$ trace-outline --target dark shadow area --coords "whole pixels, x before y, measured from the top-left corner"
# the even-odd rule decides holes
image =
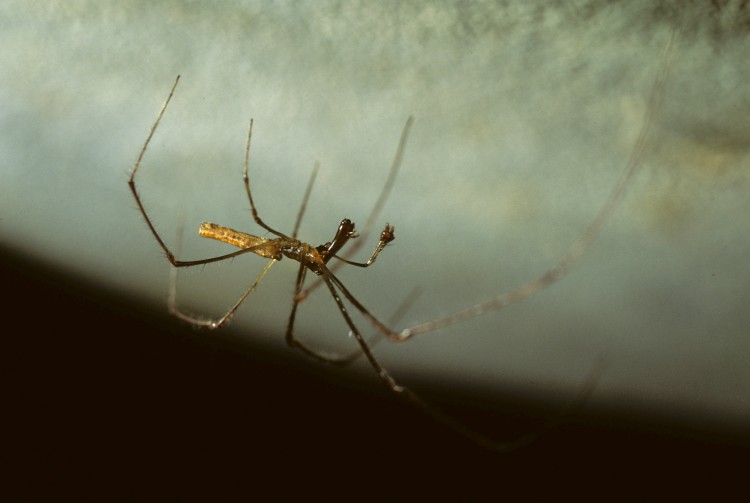
[[[3,339],[10,345],[2,351],[4,372],[3,415],[6,420],[3,444],[7,499],[205,499],[218,495],[321,495],[341,499],[386,497],[399,500],[415,492],[429,496],[496,497],[575,494],[596,498],[629,495],[677,495],[748,496],[746,445],[728,438],[720,440],[645,430],[620,418],[602,419],[572,418],[530,446],[506,455],[483,451],[410,405],[387,393],[376,381],[350,379],[351,373],[310,363],[289,351],[276,354],[238,339],[230,332],[209,334],[184,328],[159,310],[77,283],[73,279],[2,252],[0,272],[5,290]],[[537,406],[499,398],[490,410],[443,389],[440,393],[464,423],[511,436],[538,428],[546,414]]]

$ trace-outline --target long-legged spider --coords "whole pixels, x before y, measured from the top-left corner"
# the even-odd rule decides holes
[[[357,237],[354,223],[347,219],[342,220],[332,240],[315,247],[296,238],[317,171],[315,167],[300,208],[292,234],[287,235],[267,225],[259,215],[253,199],[249,174],[249,160],[253,121],[249,125],[245,153],[243,179],[253,218],[258,225],[276,237],[266,238],[233,230],[213,223],[202,223],[199,229],[199,236],[221,241],[241,249],[215,257],[188,261],[178,260],[156,230],[143,205],[135,185],[135,178],[145,153],[179,82],[177,77],[150,131],[131,172],[128,183],[134,198],[152,234],[175,268],[201,265],[224,260],[248,253],[254,253],[269,260],[254,282],[227,312],[218,319],[204,320],[186,314],[176,309],[174,275],[170,291],[170,312],[193,325],[214,329],[219,328],[229,320],[263,278],[272,265],[286,257],[300,263],[295,285],[295,292],[286,330],[287,344],[320,361],[336,364],[347,364],[362,354],[389,389],[416,404],[438,419],[481,445],[500,451],[506,451],[524,444],[536,437],[540,432],[525,436],[510,442],[499,443],[473,431],[429,404],[407,388],[397,383],[375,357],[371,346],[384,337],[396,342],[403,342],[418,334],[430,332],[501,308],[524,299],[555,283],[576,264],[598,234],[622,198],[626,187],[641,165],[650,126],[660,105],[676,34],[676,30],[670,39],[652,90],[646,116],[624,171],[604,205],[599,210],[592,221],[557,264],[540,276],[513,290],[439,318],[395,332],[376,317],[355,298],[334,273],[337,265],[343,263],[363,268],[372,265],[388,243],[395,239],[393,226],[386,224],[369,259],[363,263],[348,259],[361,246],[362,240],[355,241],[346,253],[338,254],[350,240]],[[360,349],[350,356],[332,357],[312,349],[294,337],[294,324],[298,306],[312,290],[323,283],[327,287]],[[388,179],[364,227],[364,234],[368,233],[390,191],[401,163],[408,133],[413,121],[410,116],[404,127]],[[350,316],[342,296],[378,330],[377,338],[367,342]],[[575,404],[580,405],[592,391],[596,378],[590,378]],[[307,289],[303,288],[308,270],[313,272],[319,279]],[[333,258],[337,259],[337,264],[328,265]],[[551,420],[541,431],[555,423]]]

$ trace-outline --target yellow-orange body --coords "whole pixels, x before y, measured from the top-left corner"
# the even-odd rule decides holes
[[[199,231],[199,236],[217,240],[242,249],[250,249],[251,252],[268,259],[280,260],[285,256],[305,264],[310,269],[317,274],[322,274],[322,270],[325,266],[329,253],[330,243],[317,248],[311,246],[296,239],[280,237],[269,239],[238,231],[216,224],[206,222],[201,224]]]

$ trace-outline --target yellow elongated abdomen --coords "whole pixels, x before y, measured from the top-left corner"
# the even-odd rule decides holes
[[[278,253],[278,248],[275,243],[275,239],[269,239],[238,231],[216,224],[205,222],[200,225],[199,234],[202,237],[214,239],[242,249],[258,247],[251,251],[265,258],[275,258]]]

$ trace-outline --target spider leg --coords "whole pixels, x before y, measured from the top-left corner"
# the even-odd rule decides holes
[[[407,392],[407,389],[397,384],[395,380],[390,375],[379,363],[351,318],[345,306],[337,292],[333,282],[331,281],[332,275],[323,274],[322,278],[332,295],[352,334],[360,345],[362,352],[379,377],[386,385],[389,389],[398,394]]]
[[[278,260],[271,259],[266,265],[251,285],[239,299],[223,316],[213,319],[204,319],[195,317],[187,314],[179,310],[176,303],[176,268],[172,268],[170,272],[170,284],[168,306],[170,314],[193,325],[210,329],[217,329],[224,325],[234,314],[260,282],[268,271]]]
[[[390,390],[399,395],[404,397],[435,419],[477,444],[487,449],[499,452],[508,452],[529,444],[535,440],[541,435],[556,426],[574,411],[581,408],[589,398],[597,382],[603,366],[598,366],[582,387],[578,397],[573,401],[571,406],[567,407],[535,431],[505,442],[499,442],[466,426],[456,419],[422,399],[420,396],[398,383],[377,360],[372,352],[370,347],[358,330],[336,290],[338,288],[357,308],[365,317],[374,319],[339,282],[334,281],[334,276],[329,273],[323,275],[323,280],[334,298],[341,313],[360,346],[362,352],[378,376]]]
[[[421,292],[421,288],[418,286],[413,288],[400,304],[396,310],[387,321],[388,325],[395,325],[400,321],[409,309]],[[381,332],[377,332],[366,340],[367,344],[371,350],[384,340],[386,336]],[[346,356],[340,358],[340,365],[346,365],[358,359],[363,353],[361,349],[359,349]]]
[[[674,28],[663,54],[662,63],[656,76],[649,98],[646,115],[644,119],[636,141],[631,151],[624,170],[604,204],[600,208],[589,225],[573,243],[556,265],[540,276],[512,291],[501,294],[486,301],[460,310],[445,316],[404,329],[400,334],[400,339],[405,340],[420,333],[427,333],[490,312],[495,311],[509,304],[520,301],[554,284],[575,266],[599,234],[624,196],[625,190],[640,169],[645,155],[647,141],[654,118],[662,105],[664,90],[680,28]]]
[[[413,116],[409,116],[403,128],[390,170],[386,181],[360,233],[362,236],[366,236],[370,231],[375,223],[379,218],[383,208],[391,192],[402,162],[409,133],[414,120]],[[354,243],[342,257],[347,259],[355,254],[363,244]]]
[[[243,250],[215,257],[192,261],[183,261],[177,260],[175,256],[165,243],[157,231],[146,211],[136,188],[135,177],[140,167],[146,151],[155,132],[173,96],[180,78],[179,74],[171,88],[167,98],[162,106],[142,148],[139,153],[130,175],[128,182],[129,187],[141,214],[144,218],[152,234],[166,255],[167,258],[172,265],[176,267],[183,267],[204,264],[224,260],[247,252],[252,250]]]
[[[414,120],[413,116],[409,116],[404,126],[388,177],[378,198],[359,235],[365,237],[370,231],[375,222],[379,217],[383,207],[389,196],[401,165],[409,132]],[[359,240],[352,243],[342,257],[335,257],[345,261],[356,253],[363,244],[364,240]],[[319,278],[306,289],[300,292],[297,296],[301,300],[308,296],[311,292],[320,286],[323,279]],[[335,271],[340,267],[339,263],[331,264],[330,270]]]
[[[327,355],[313,349],[308,346],[295,337],[293,332],[297,309],[301,301],[297,299],[296,293],[300,291],[304,282],[307,271],[307,267],[301,263],[297,276],[292,308],[289,316],[285,338],[287,345],[293,348],[298,349],[313,359],[326,363],[336,365],[345,365],[355,360],[357,355],[351,355],[343,357]]]
[[[331,293],[341,313],[355,338],[359,344],[362,352],[380,379],[391,391],[404,397],[438,420],[479,444],[488,447],[493,447],[495,443],[490,439],[467,428],[453,418],[426,402],[409,389],[399,384],[395,380],[379,362],[375,357],[367,343],[360,333],[350,316],[336,289],[341,287],[340,283],[334,283],[332,274],[322,276],[323,280]],[[367,317],[370,312],[363,311],[358,303],[354,305]],[[499,444],[499,450],[505,450],[509,448],[505,444]],[[347,292],[346,297],[351,301],[353,297]]]
[[[302,202],[298,211],[292,235],[291,234],[292,239],[296,239],[298,234],[299,228],[309,200],[314,182],[317,176],[319,169],[320,165],[316,162],[314,165],[313,170],[304,194]]]
[[[307,355],[317,360],[322,362],[339,366],[345,366],[353,362],[363,355],[362,349],[359,349],[343,356],[333,355],[327,355],[313,349],[306,345],[294,336],[293,329],[298,306],[301,301],[295,295],[293,298],[293,304],[288,321],[286,335],[286,342],[289,346],[300,350]],[[420,287],[415,287],[404,299],[392,316],[388,319],[389,324],[395,324],[403,317],[421,292]],[[301,263],[296,282],[295,293],[301,290],[306,276],[307,268]],[[371,349],[383,340],[384,336],[382,332],[378,332],[367,339],[367,344]]]
[[[354,297],[337,277],[329,270],[325,270],[323,276],[324,280],[328,285],[330,282],[329,288],[333,285],[341,291],[348,301],[353,304],[367,320],[385,336],[394,342],[401,342],[405,339],[401,338],[400,334],[392,330],[378,319],[371,313]],[[339,297],[337,293],[335,297]]]
[[[260,218],[252,196],[249,175],[249,161],[252,132],[253,120],[250,119],[248,130],[248,135],[246,145],[243,178],[245,188],[250,204],[253,217],[256,223],[278,237],[289,239],[289,237],[282,233],[270,227]]]

